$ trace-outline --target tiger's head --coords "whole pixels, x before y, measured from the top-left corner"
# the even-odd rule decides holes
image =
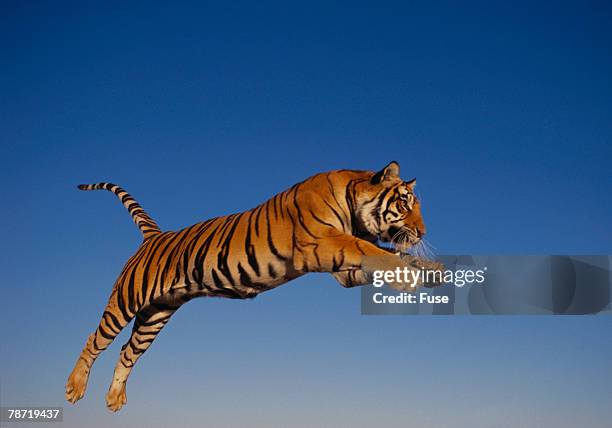
[[[422,218],[420,202],[413,192],[417,180],[403,181],[399,175],[400,165],[393,160],[386,167],[372,175],[370,179],[359,184],[356,188],[356,216],[360,232],[373,240],[379,239],[384,242],[393,242],[401,251],[418,244],[426,233],[426,229]]]

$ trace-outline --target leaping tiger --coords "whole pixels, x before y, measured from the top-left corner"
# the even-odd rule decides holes
[[[117,412],[126,402],[126,383],[131,370],[137,360],[147,349],[175,311],[184,303],[195,297],[210,296],[245,299],[276,287],[309,272],[330,272],[345,288],[369,283],[367,272],[361,269],[362,256],[389,256],[399,263],[401,258],[388,249],[376,246],[378,240],[389,242],[395,235],[402,234],[407,245],[417,244],[426,231],[421,214],[420,202],[413,193],[416,180],[404,182],[399,176],[399,163],[392,162],[378,172],[341,170],[317,174],[245,212],[214,218],[174,232],[163,232],[132,196],[120,187],[109,182],[77,186],[82,190],[109,190],[119,198],[144,236],[144,240],[136,252],[126,263],[114,286],[98,327],[89,337],[67,381],[65,393],[67,401],[74,403],[84,396],[91,367],[99,354],[107,348],[118,334],[135,318],[131,336],[122,349],[106,399],[107,408]]]

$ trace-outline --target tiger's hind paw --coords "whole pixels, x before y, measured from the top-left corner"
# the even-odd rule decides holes
[[[118,384],[120,385],[113,384],[110,389],[106,396],[106,404],[109,410],[116,412],[122,408],[127,402],[127,398],[125,386],[125,383]]]
[[[81,364],[77,363],[77,366],[73,370],[68,379],[65,388],[65,396],[68,401],[73,404],[75,403],[83,397],[86,391],[89,372],[86,367]]]

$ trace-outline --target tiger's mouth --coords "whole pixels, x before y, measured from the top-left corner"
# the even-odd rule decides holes
[[[368,241],[374,244],[379,248],[395,255],[404,255],[409,254],[410,247],[411,248],[419,243],[420,239],[415,240],[411,237],[416,237],[416,235],[410,233],[408,229],[393,227],[386,231],[379,234],[371,234],[371,233],[356,235],[361,239]],[[400,237],[406,233],[407,239],[393,239]],[[404,232],[401,235],[400,232]]]
[[[378,236],[378,240],[383,243],[389,244],[389,246],[378,246],[395,253],[404,254],[408,254],[409,250],[421,241],[416,232],[409,228],[392,226]]]

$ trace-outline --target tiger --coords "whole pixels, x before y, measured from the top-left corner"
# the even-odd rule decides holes
[[[143,236],[143,243],[127,261],[116,281],[97,328],[88,338],[66,383],[65,396],[70,403],[75,403],[84,396],[91,368],[95,360],[130,322],[134,320],[130,338],[122,347],[105,401],[109,410],[116,412],[127,403],[126,384],[132,368],[181,305],[196,297],[220,297],[238,299],[249,299],[310,272],[328,272],[345,288],[368,284],[370,277],[362,267],[362,257],[367,256],[389,256],[395,262],[406,261],[395,247],[379,245],[380,242],[392,242],[399,233],[403,236],[404,247],[416,245],[426,233],[419,200],[414,193],[416,178],[405,182],[399,176],[399,163],[393,161],[379,171],[337,170],[315,175],[274,196],[258,206],[247,211],[209,219],[178,231],[163,231],[132,196],[119,186],[106,182],[77,186],[81,190],[106,190],[114,193],[128,211]]]

